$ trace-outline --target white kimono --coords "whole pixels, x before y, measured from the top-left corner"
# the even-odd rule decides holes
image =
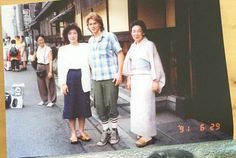
[[[136,134],[142,136],[147,137],[151,137],[156,135],[156,111],[155,98],[155,94],[152,90],[152,84],[153,80],[159,81],[160,89],[159,94],[165,83],[165,76],[161,61],[159,55],[157,51],[154,43],[150,41],[145,37],[141,42],[137,44],[133,43],[130,48],[126,56],[124,64],[124,74],[131,77],[131,98],[130,102],[131,108],[131,131]]]

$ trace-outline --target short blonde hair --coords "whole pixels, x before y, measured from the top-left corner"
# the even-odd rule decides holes
[[[103,21],[100,15],[95,12],[90,12],[88,16],[87,17],[87,22],[86,20],[87,24],[88,27],[89,20],[92,19],[99,23],[100,25],[100,30],[103,31],[104,30],[104,26]]]

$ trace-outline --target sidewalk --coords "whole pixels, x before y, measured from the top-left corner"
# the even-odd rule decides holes
[[[97,146],[96,143],[99,141],[102,130],[102,127],[100,123],[97,115],[96,110],[93,105],[93,99],[91,95],[91,103],[92,117],[91,117],[86,121],[85,128],[92,138],[93,139],[89,142],[80,142],[83,144],[81,144],[84,148],[85,151],[90,153],[91,152],[107,151],[111,151],[125,149],[134,148],[135,146],[134,142],[136,141],[136,136],[129,131],[129,103],[123,99],[119,97],[118,102],[119,106],[119,110],[118,108],[120,114],[119,119],[119,124],[118,129],[120,137],[121,138],[119,143],[114,145],[110,145],[109,143],[106,145],[102,147]],[[57,95],[58,97],[56,105],[59,107],[63,109],[64,101],[64,97],[61,92],[59,86],[57,86]]]
[[[118,129],[120,137],[120,143],[113,145],[108,144],[102,147],[96,145],[100,137],[101,131],[102,128],[96,113],[96,109],[92,106],[92,117],[87,120],[86,124],[86,128],[87,132],[91,135],[92,139],[90,142],[81,142],[81,145],[85,151],[88,155],[83,155],[79,154],[75,156],[65,156],[65,158],[74,157],[90,157],[89,155],[94,156],[113,157],[120,155],[120,157],[133,157],[130,155],[134,154],[136,158],[143,157],[142,155],[149,154],[157,149],[168,149],[168,147],[164,147],[164,145],[182,144],[185,143],[196,143],[196,146],[200,146],[195,142],[203,142],[215,140],[221,140],[230,139],[230,137],[219,131],[209,131],[211,130],[204,131],[200,131],[199,128],[201,126],[201,122],[193,119],[187,119],[185,120],[177,116],[173,112],[166,110],[160,110],[157,114],[157,133],[156,140],[155,144],[149,146],[144,148],[145,149],[140,149],[135,146],[136,136],[130,132],[130,108],[129,103],[130,95],[128,91],[121,87],[120,87],[118,103],[119,117],[119,122]],[[60,91],[58,86],[58,97],[57,106],[63,109],[63,96]],[[180,145],[183,149],[185,149],[186,145]],[[231,142],[226,141],[226,144],[230,144]],[[178,149],[178,145],[173,147]],[[91,98],[92,102],[93,100],[92,96]],[[111,152],[115,150],[117,152]],[[93,153],[97,151],[99,153]],[[125,155],[122,153],[128,153]],[[198,150],[203,150],[203,148]],[[206,129],[208,128],[206,125]]]
[[[137,148],[128,149],[115,151],[101,152],[92,153],[86,154],[61,156],[51,157],[52,158],[172,158],[170,157],[177,158],[235,158],[236,156],[236,141],[224,140],[226,141],[218,141],[199,143],[189,144],[179,145],[157,146],[151,146],[144,148],[139,149]],[[156,156],[151,157],[152,154],[155,154]]]

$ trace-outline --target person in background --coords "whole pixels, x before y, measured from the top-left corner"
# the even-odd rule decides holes
[[[59,48],[58,53],[58,61],[57,59],[58,67],[58,78],[59,84],[64,95],[64,102],[63,119],[69,119],[69,125],[71,132],[70,140],[71,144],[77,144],[79,140],[86,141],[90,141],[91,139],[89,135],[85,131],[85,118],[88,118],[92,116],[91,112],[90,103],[90,92],[91,88],[90,81],[89,56],[89,48],[87,43],[80,43],[82,36],[80,28],[75,24],[69,24],[63,31],[63,37],[66,43],[66,45]],[[76,119],[78,119],[78,123],[79,130],[77,134],[76,126]]]
[[[18,46],[21,42],[20,37],[18,34],[17,36],[15,36],[16,45],[18,48]]]
[[[29,62],[31,58],[30,57],[30,50],[31,52],[30,47],[32,43],[31,44],[31,39],[27,33],[25,37],[26,48],[26,52],[27,60],[26,65],[28,62],[28,60]]]
[[[20,53],[16,46],[16,42],[13,38],[13,40],[11,40],[11,44],[8,55],[9,61],[11,61],[11,70],[14,71],[19,72],[19,66],[21,57],[20,59]]]
[[[135,143],[137,147],[143,147],[149,144],[154,143],[152,137],[156,135],[156,116],[155,93],[161,94],[160,93],[165,84],[165,75],[161,61],[155,45],[155,44],[147,39],[146,34],[146,26],[144,22],[140,20],[135,20],[131,25],[131,34],[134,41],[129,50],[125,58],[124,67],[124,74],[127,75],[127,87],[131,92],[130,108],[131,112],[131,131],[136,134],[138,139]]]
[[[117,127],[118,125],[118,115],[119,115],[117,107],[119,84],[122,83],[122,71],[123,67],[124,55],[121,47],[117,38],[115,34],[104,31],[104,27],[103,22],[101,16],[94,12],[91,12],[87,18],[87,25],[89,30],[92,34],[88,42],[90,46],[91,57],[90,60],[92,72],[93,87],[94,93],[94,100],[96,109],[102,124],[103,129],[100,141],[96,144],[99,146],[105,145],[109,141],[110,144],[114,144],[118,143],[120,139],[119,136]],[[109,122],[111,122],[110,128],[109,126]]]
[[[40,72],[45,72],[45,76],[41,76],[37,75],[37,80],[39,92],[41,98],[41,102],[38,103],[38,105],[47,105],[45,106],[50,107],[54,106],[57,98],[56,89],[55,79],[52,70],[53,70],[52,65],[52,52],[50,47],[45,44],[45,39],[44,35],[38,35],[36,38],[38,45],[37,51],[35,53],[32,60],[36,60],[37,57],[37,71]]]
[[[4,45],[4,49],[3,54],[4,52],[3,56],[4,62],[4,66],[5,70],[11,70],[11,63],[8,57],[9,56],[9,52],[11,45],[11,37],[9,36],[5,38],[7,39],[3,41],[5,41]]]
[[[27,54],[26,49],[27,47],[26,46],[25,37],[24,36],[20,36],[20,42],[18,46],[19,51],[20,50],[21,57],[22,67],[21,65],[21,70],[27,70]]]

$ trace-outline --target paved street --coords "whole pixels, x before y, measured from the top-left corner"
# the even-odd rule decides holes
[[[94,108],[92,107],[93,115],[94,116],[87,120],[86,127],[87,132],[91,135],[93,141],[87,142],[82,142],[77,145],[71,145],[69,142],[70,135],[68,125],[66,121],[62,119],[63,97],[58,89],[58,98],[57,105],[51,108],[44,106],[38,106],[37,104],[40,100],[37,87],[36,76],[30,64],[27,71],[19,72],[13,72],[9,71],[5,72],[5,90],[11,93],[11,85],[18,83],[25,83],[24,94],[24,108],[20,109],[6,109],[7,131],[7,152],[8,158],[47,156],[70,155],[85,153],[120,150],[123,149],[136,149],[134,143],[136,140],[135,135],[130,132],[130,125],[129,121],[130,113],[130,107],[128,102],[129,98],[129,94],[123,89],[121,89],[118,102],[120,115],[119,124],[119,133],[122,141],[115,145],[106,144],[108,145],[101,147],[96,146],[96,143],[100,137],[101,130],[101,126],[99,122]],[[174,144],[189,143],[204,141],[214,140],[229,139],[229,136],[221,132],[214,132],[207,130],[203,132],[199,131],[200,122],[193,119],[184,120],[169,111],[160,111],[157,115],[157,129],[156,144],[149,146],[151,147]],[[191,127],[191,130],[185,130],[182,134],[178,127],[180,125],[187,127]]]
[[[51,108],[48,108],[44,106],[38,106],[37,104],[40,100],[37,88],[36,76],[31,67],[28,71],[18,72],[5,72],[5,91],[11,91],[11,85],[17,83],[25,83],[24,96],[24,108],[20,109],[7,109],[6,113],[7,135],[7,152],[8,158],[28,157],[35,156],[66,154],[70,154],[81,153],[85,152],[81,145],[73,146],[68,143],[69,131],[68,127],[66,123],[62,118],[61,112],[62,110],[59,106],[55,106]]]

